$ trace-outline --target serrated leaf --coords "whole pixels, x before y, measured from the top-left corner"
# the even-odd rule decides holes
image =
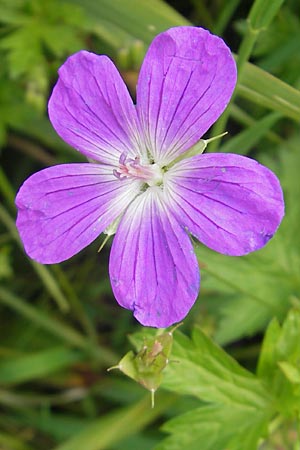
[[[18,29],[4,38],[0,42],[0,48],[6,51],[9,71],[12,78],[16,78],[25,73],[30,72],[32,68],[43,64],[44,58],[42,52],[41,44],[39,40],[39,27],[33,26]]]
[[[272,377],[276,363],[275,344],[278,340],[281,332],[281,328],[278,321],[275,317],[270,323],[265,333],[263,342],[261,350],[257,370],[257,375],[261,378],[267,379]]]
[[[169,364],[164,376],[163,387],[181,394],[192,395],[206,402],[213,402],[223,404],[239,405],[241,404],[249,408],[259,408],[264,407],[268,404],[270,397],[261,382],[251,373],[242,367],[224,351],[204,334],[200,329],[195,329],[192,340],[188,338],[179,332],[175,335],[172,354],[172,357],[176,362]]]
[[[164,387],[177,393],[196,396],[200,400],[212,404],[206,406],[202,406],[172,420],[163,427],[164,431],[171,433],[155,450],[179,450],[183,448],[207,450],[240,450],[241,438],[243,442],[243,450],[255,450],[260,437],[265,430],[273,411],[273,400],[261,381],[242,367],[204,334],[199,329],[195,329],[192,340],[179,333],[175,336],[172,356],[177,362],[168,366],[163,383]]]
[[[299,387],[300,381],[300,371],[299,367],[300,355],[300,309],[291,309],[281,328],[276,321],[272,321],[267,330],[264,340],[259,360],[257,371],[258,375],[262,378],[269,387],[270,392],[272,392],[277,399],[278,407],[282,414],[291,415],[296,411],[300,412],[300,391]]]
[[[83,39],[80,33],[86,26],[85,19],[80,8],[68,5],[57,0],[49,1],[38,0],[34,2],[23,2],[17,5],[14,3],[10,8],[6,5],[6,10],[11,8],[13,18],[19,17],[19,22],[13,27],[7,27],[5,35],[0,41],[0,47],[5,53],[7,70],[11,78],[17,79],[21,77],[26,89],[27,101],[40,109],[44,109],[49,80],[49,64],[48,57],[60,58],[81,49],[84,45]],[[10,20],[8,13],[5,20]]]
[[[258,376],[266,378],[271,374],[272,374],[276,368],[278,362],[286,361],[297,364],[300,360],[300,309],[291,309],[281,328],[277,321],[273,320],[270,324],[268,328],[265,336],[258,366]]]
[[[284,361],[280,362],[278,362],[278,365],[284,374],[287,379],[293,384],[295,384],[299,385],[300,383],[300,371],[298,367],[288,362]]]
[[[155,450],[181,450],[185,448],[191,450],[242,450],[256,450],[259,437],[264,434],[268,422],[269,416],[262,413],[250,414],[248,410],[242,408],[233,408],[228,405],[210,405],[195,409],[168,422],[162,427],[162,431],[172,434],[155,447]]]
[[[64,55],[74,53],[82,49],[83,43],[81,39],[76,34],[72,28],[68,27],[64,24],[65,25],[48,26],[44,26],[42,38],[46,46],[50,49],[52,53],[58,57],[63,57]]]

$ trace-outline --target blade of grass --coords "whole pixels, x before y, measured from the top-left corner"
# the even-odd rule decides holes
[[[260,34],[271,22],[281,7],[284,0],[255,0],[248,15],[247,21],[246,22],[247,26],[245,34],[239,48],[237,58],[238,80],[238,86],[243,81],[245,64],[246,64],[250,57],[255,44]],[[230,114],[230,108],[227,108],[213,128],[213,135],[217,135],[221,134],[225,131],[227,122]],[[210,151],[214,151],[218,148],[219,144],[216,140],[211,146]],[[237,93],[236,89],[231,99],[232,104]]]
[[[264,137],[267,133],[278,120],[282,117],[280,113],[273,112],[253,124],[232,138],[226,141],[226,143],[222,145],[222,152],[230,152],[242,154],[246,154],[250,149],[254,147],[257,142]]]
[[[11,186],[11,185],[8,180],[2,167],[0,167],[0,191],[2,194],[4,199],[7,201],[8,205],[14,205],[15,193]]]
[[[253,125],[256,121],[255,119],[242,109],[235,104],[231,104],[231,114],[234,120],[238,123],[239,123],[245,127],[249,127]],[[276,144],[282,144],[283,140],[280,136],[272,131],[268,131],[265,137],[270,141]]]
[[[242,97],[261,105],[274,111],[278,111],[285,116],[299,123],[300,113],[300,91],[291,86],[256,66],[247,62],[241,83],[238,86],[238,94]]]
[[[150,403],[150,399],[148,395],[132,406],[120,409],[95,420],[91,422],[88,426],[68,440],[57,447],[53,450],[97,450],[108,449],[126,437],[134,434],[156,419],[175,402],[176,397],[169,394],[160,392],[157,396],[155,408],[151,408]]]
[[[165,2],[158,0],[125,0],[113,0],[100,0],[96,1],[92,0],[68,0],[69,3],[73,3],[81,6],[84,10],[87,16],[93,19],[97,18],[102,27],[104,26],[108,35],[112,27],[114,36],[110,37],[116,42],[117,37],[119,42],[118,47],[124,47],[124,36],[128,36],[128,41],[135,39],[140,39],[149,44],[156,34],[173,26],[184,25],[190,25],[188,21]]]
[[[0,301],[8,307],[12,309],[36,324],[67,343],[77,348],[84,350],[94,358],[99,365],[104,366],[108,366],[112,364],[117,360],[117,356],[105,347],[96,346],[91,344],[90,340],[85,337],[65,323],[58,319],[50,316],[49,313],[43,312],[25,302],[24,300],[16,296],[6,289],[0,287]]]
[[[81,353],[78,351],[64,347],[57,347],[8,359],[2,359],[0,362],[0,384],[4,385],[8,385],[22,383],[41,377],[45,377],[58,371],[65,369],[71,365],[86,358],[86,354]]]
[[[64,405],[79,401],[83,399],[89,394],[89,390],[84,387],[73,388],[67,389],[57,394],[47,394],[41,395],[26,391],[26,393],[21,392],[20,390],[16,391],[12,389],[0,389],[0,404],[15,410],[24,410],[24,411],[28,420],[29,412],[29,408],[33,408],[31,412],[38,407],[46,407],[58,405]]]
[[[235,11],[240,2],[240,0],[229,0],[224,3],[222,8],[220,8],[220,12],[218,17],[214,24],[213,25],[212,30],[215,34],[220,35],[222,35],[229,22]]]

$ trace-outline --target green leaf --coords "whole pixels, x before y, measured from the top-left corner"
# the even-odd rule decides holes
[[[231,450],[256,450],[259,438],[265,433],[269,417],[259,413],[259,411],[250,413],[247,409],[239,408],[233,408],[228,405],[209,405],[191,411],[167,422],[162,428],[163,431],[172,434],[154,448],[157,450],[181,450],[185,448],[191,450],[222,450],[226,449]]]
[[[159,417],[174,401],[172,396],[164,394],[158,394],[158,400],[155,408],[150,408],[149,402],[149,398],[144,398],[130,407],[120,408],[104,416],[92,421],[85,427],[66,441],[53,450],[99,450],[111,448],[123,439],[134,434]]]
[[[246,63],[243,70],[243,76],[241,81],[237,87],[239,95],[244,98],[261,106],[278,112],[285,116],[295,120],[298,124],[300,115],[300,91],[296,89],[265,71],[254,65],[249,63]]]
[[[290,363],[285,361],[280,361],[282,362],[278,362],[278,365],[286,377],[292,384],[296,384],[299,385],[300,383],[300,371],[298,367]]]
[[[258,375],[267,380],[273,377],[278,362],[286,361],[290,363],[297,364],[300,359],[300,309],[293,309],[289,311],[289,313],[281,328],[276,320],[273,320],[270,324],[267,330],[263,343],[263,345],[258,365]]]
[[[300,372],[299,368],[300,354],[300,309],[295,308],[290,310],[288,315],[281,328],[274,319],[270,324],[268,328],[264,339],[257,370],[257,374],[268,384],[270,392],[272,392],[277,399],[278,408],[281,413],[290,416],[296,411],[300,412]]]
[[[261,119],[256,121],[253,125],[248,127],[243,131],[233,137],[228,139],[221,147],[221,152],[229,152],[241,154],[246,154],[265,136],[278,120],[282,117],[280,113],[274,112],[267,115]]]
[[[10,16],[8,5],[5,9],[6,14],[2,20],[9,23],[14,22],[16,26],[5,28],[5,35],[0,41],[0,50],[4,50],[7,69],[10,76],[15,79],[23,77],[22,81],[25,86],[27,101],[43,111],[47,92],[50,72],[48,58],[59,57],[75,52],[84,46],[84,42],[79,32],[83,30],[86,25],[85,20],[80,8],[68,5],[57,0],[38,1],[28,1],[18,4],[12,3]]]
[[[283,4],[284,0],[255,0],[251,8],[249,16],[249,22],[252,29],[258,30],[268,27],[276,15]]]
[[[7,359],[2,359],[0,363],[0,383],[3,385],[7,385],[21,383],[29,381],[33,379],[44,377],[71,366],[75,363],[84,359],[84,354],[74,350],[62,347],[48,349],[35,353]]]
[[[192,395],[204,401],[224,404],[237,405],[241,404],[251,409],[261,408],[266,406],[270,399],[269,395],[260,381],[251,373],[242,367],[224,351],[210,339],[199,329],[196,328],[193,333],[193,339],[191,340],[179,332],[175,335],[172,354],[172,358],[175,362],[169,364],[163,381],[163,387],[178,393],[188,395]]]
[[[122,48],[135,39],[141,40],[148,44],[150,43],[156,34],[173,26],[186,25],[190,24],[185,18],[164,2],[159,0],[128,0],[125,2],[122,0],[100,0],[96,1],[92,0],[67,0],[73,4],[80,5],[84,10],[87,16],[96,22],[100,28],[103,37],[116,48]]]
[[[280,325],[277,319],[275,317],[270,323],[265,333],[263,342],[262,347],[260,352],[260,356],[257,369],[257,375],[261,378],[268,379],[272,377],[276,363],[274,348],[275,343],[278,341],[281,331]]]
[[[163,430],[173,434],[157,446],[157,450],[178,449],[185,448],[207,450],[223,450],[227,448],[231,450],[239,450],[243,436],[243,449],[256,450],[258,440],[264,431],[273,412],[273,400],[262,382],[252,374],[242,367],[204,334],[199,329],[195,329],[191,340],[179,333],[175,335],[172,356],[176,362],[168,365],[162,386],[177,393],[196,396],[200,400],[211,404],[202,406],[172,420],[163,426]]]
[[[77,415],[71,415],[67,412],[55,412],[51,410],[45,415],[41,419],[41,415],[37,408],[33,410],[20,410],[14,417],[14,421],[18,423],[21,426],[35,427],[38,432],[42,432],[58,441],[62,441],[71,438],[74,434],[78,433],[88,425],[90,419],[80,417]]]

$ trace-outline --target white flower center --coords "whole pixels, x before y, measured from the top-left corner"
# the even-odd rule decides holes
[[[163,172],[159,165],[155,163],[149,164],[142,164],[139,157],[135,157],[134,159],[128,158],[125,154],[121,154],[119,161],[119,165],[118,169],[114,170],[114,174],[117,178],[121,179],[131,179],[140,180],[146,183],[150,186],[158,185],[162,183],[163,179]]]

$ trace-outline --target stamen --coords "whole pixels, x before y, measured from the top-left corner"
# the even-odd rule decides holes
[[[140,180],[146,183],[150,186],[156,185],[161,183],[163,179],[163,172],[158,164],[154,163],[150,164],[149,163],[145,164],[140,162],[140,157],[138,156],[133,159],[129,158],[123,153],[122,153],[119,160],[119,169],[114,169],[113,173],[117,178],[121,180],[126,179],[131,179]]]

